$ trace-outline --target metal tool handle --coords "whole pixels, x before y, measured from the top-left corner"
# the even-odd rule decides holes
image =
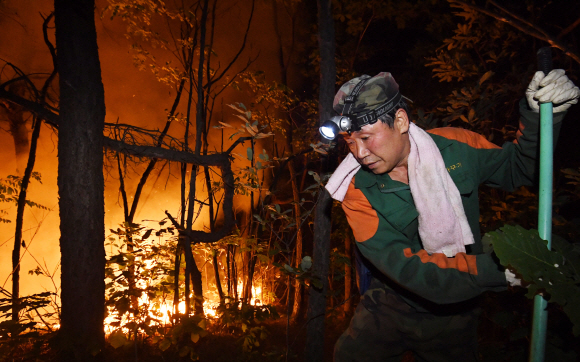
[[[547,247],[551,250],[552,214],[552,188],[553,166],[553,106],[551,102],[540,104],[540,171],[538,217],[538,231],[541,238],[547,241]],[[529,362],[544,362],[545,358],[545,348],[548,316],[547,311],[547,302],[542,295],[537,294],[534,299],[534,308],[530,346],[530,353]],[[538,69],[547,75],[553,69],[551,51],[551,47],[543,47],[537,53]]]
[[[553,69],[552,56],[551,47],[543,47],[538,50],[537,55],[538,66],[538,70],[543,71],[546,75]]]

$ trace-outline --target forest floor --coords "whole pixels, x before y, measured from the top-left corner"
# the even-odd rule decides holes
[[[287,323],[286,315],[282,315],[279,319],[262,323],[268,331],[268,337],[260,341],[260,346],[256,348],[254,352],[242,352],[242,339],[223,334],[206,337],[207,341],[199,349],[200,361],[222,362],[231,361],[273,361],[296,362],[304,360],[304,351],[306,344],[307,325],[304,321],[295,323]],[[331,362],[335,342],[347,327],[351,317],[342,315],[329,317],[325,326],[325,357],[324,362]]]
[[[290,324],[284,314],[277,319],[271,319],[242,328],[228,329],[218,324],[209,325],[208,333],[194,343],[188,342],[199,361],[208,362],[304,362],[307,327],[305,321]],[[481,317],[479,323],[479,336],[480,356],[482,362],[527,362],[532,308],[532,302],[525,297],[523,289],[519,291],[508,291],[500,293],[490,293],[483,296]],[[549,303],[549,311],[546,347],[546,361],[571,362],[580,361],[580,337],[575,337],[572,333],[572,324],[558,306]],[[150,339],[141,340],[135,345],[132,341],[116,349],[108,344],[103,353],[105,362],[146,362],[169,361],[174,362],[191,361],[189,354],[180,358],[180,351],[174,344],[162,353],[159,343],[152,344]],[[334,344],[348,326],[351,317],[336,308],[327,313],[325,330],[324,362],[332,361]],[[9,361],[51,361],[54,356],[50,349],[34,352],[34,348],[19,347],[20,353],[16,352],[15,358],[6,359],[0,355],[0,362]],[[413,356],[407,353],[401,362],[414,362]],[[183,336],[185,343],[190,338],[188,334]]]
[[[304,351],[306,344],[306,323],[293,323],[287,324],[286,316],[281,316],[278,320],[265,321],[261,324],[267,331],[267,337],[259,340],[259,346],[255,346],[250,350],[244,350],[243,346],[246,333],[241,336],[236,336],[230,333],[220,333],[215,331],[200,339],[196,344],[195,353],[199,356],[199,361],[216,362],[274,361],[281,362],[296,362],[304,360]],[[163,353],[155,346],[147,343],[138,345],[137,350],[132,343],[114,350],[109,346],[105,352],[107,362],[123,362],[190,361],[188,357],[180,358],[170,349]],[[332,361],[334,344],[338,338],[347,327],[350,319],[343,316],[327,320],[325,328],[325,357],[323,362]]]
[[[527,362],[529,351],[529,336],[532,318],[533,302],[525,297],[525,289],[497,293],[488,293],[483,295],[481,301],[482,312],[479,323],[479,347],[481,362]],[[207,343],[199,346],[200,361],[274,361],[293,362],[304,361],[304,351],[306,343],[306,323],[287,324],[286,316],[281,316],[278,320],[264,322],[269,335],[253,353],[241,353],[241,340],[230,335],[220,335],[208,336]],[[580,337],[573,336],[571,322],[557,305],[549,304],[549,313],[546,346],[546,361],[571,362],[580,361]],[[334,344],[348,326],[351,316],[335,310],[327,315],[325,329],[325,357],[323,362],[332,361]],[[408,353],[403,357],[402,362],[414,362],[412,354]]]

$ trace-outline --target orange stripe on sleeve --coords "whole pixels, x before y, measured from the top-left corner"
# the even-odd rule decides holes
[[[424,264],[429,262],[434,263],[440,268],[443,269],[451,268],[474,275],[478,274],[477,270],[476,257],[475,255],[468,255],[464,253],[459,253],[454,256],[456,257],[450,258],[446,257],[443,253],[435,253],[430,255],[423,249],[416,253],[412,253],[411,248],[405,248],[404,253],[405,257],[410,258],[417,255]]]
[[[362,191],[354,187],[354,177],[349,186],[345,198],[342,203],[342,207],[346,215],[349,224],[353,232],[356,242],[363,242],[374,236],[378,229],[379,219],[376,211],[372,207],[362,192]]]
[[[519,142],[520,137],[523,136],[523,132],[525,128],[525,125],[520,121],[519,123],[519,127],[517,131],[516,132],[516,137],[513,141],[514,144],[518,144]]]
[[[438,135],[452,140],[456,140],[460,142],[465,143],[474,148],[479,149],[489,149],[502,148],[490,142],[481,135],[477,133],[463,129],[459,128],[448,127],[444,127],[440,128],[433,129],[426,131],[429,133]]]

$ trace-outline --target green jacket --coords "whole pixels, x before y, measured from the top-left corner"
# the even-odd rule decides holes
[[[362,167],[356,174],[343,201],[342,206],[354,234],[359,251],[375,269],[374,273],[387,287],[397,291],[410,304],[420,309],[430,310],[430,306],[462,302],[475,297],[488,290],[499,291],[506,289],[507,285],[504,272],[490,254],[483,253],[479,223],[478,186],[482,184],[511,191],[522,185],[532,185],[536,177],[539,114],[528,109],[526,101],[520,102],[520,129],[514,142],[504,144],[501,148],[493,144],[480,135],[466,130],[453,128],[442,128],[429,131],[440,151],[446,166],[461,195],[466,215],[474,236],[475,244],[467,246],[467,253],[459,253],[453,259],[437,253],[430,255],[423,249],[418,230],[418,214],[408,185],[391,179],[388,174],[376,175]],[[554,114],[554,135],[557,136],[564,113]]]

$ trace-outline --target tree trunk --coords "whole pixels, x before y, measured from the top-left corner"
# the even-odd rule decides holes
[[[321,187],[315,212],[314,228],[312,276],[322,281],[322,289],[316,288],[311,285],[309,289],[309,303],[307,315],[308,321],[305,354],[305,361],[324,361],[324,327],[326,300],[328,285],[328,276],[330,252],[331,214],[332,200],[325,188]],[[318,34],[321,63],[320,61],[321,78],[319,100],[319,112],[321,124],[331,116],[335,87],[336,70],[334,56],[335,51],[334,28],[331,7],[331,0],[318,0],[318,17],[319,21]],[[322,159],[322,173],[328,172],[327,160]]]
[[[237,302],[238,301],[237,284],[237,273],[235,257],[235,245],[228,244],[226,248],[227,280],[227,284],[228,283],[227,287],[228,291],[227,293],[230,298]]]
[[[255,267],[257,260],[257,256],[253,255],[249,258],[248,269],[248,270],[246,282],[244,285],[244,291],[242,303],[245,304],[251,304],[252,294],[253,279],[255,268]],[[250,253],[247,254],[250,255]]]
[[[191,278],[192,286],[194,294],[194,314],[201,316],[204,314],[203,305],[204,300],[203,293],[202,275],[194,259],[193,255],[191,255]],[[191,248],[189,252],[191,253]]]
[[[204,172],[206,184],[206,187],[208,191],[208,198],[210,221],[210,231],[213,232],[215,231],[215,222],[217,215],[214,215],[214,199],[212,189],[211,177],[209,171],[209,166],[204,166]],[[220,304],[223,304],[224,300],[224,295],[221,283],[218,261],[218,250],[214,250],[213,253],[212,259],[216,286],[218,293]],[[207,132],[204,132],[204,155],[208,154],[207,153]],[[209,286],[206,287],[209,289]]]
[[[27,165],[22,180],[18,197],[17,213],[14,243],[12,258],[12,264],[13,268],[12,277],[12,321],[18,322],[19,318],[19,298],[20,254],[21,246],[23,242],[22,237],[22,232],[24,217],[24,212],[26,201],[27,191],[30,179],[35,163],[37,143],[42,123],[41,119],[35,117],[35,122],[31,142],[32,140]]]
[[[236,248],[237,247],[233,246],[232,251],[232,258],[231,256],[232,264],[232,280],[233,294],[235,302],[238,302],[240,298],[239,299],[238,286],[238,274],[237,263],[235,259],[235,252]]]
[[[230,257],[231,251],[230,252],[231,246],[232,245],[226,245],[226,275],[227,291],[227,295],[228,297],[232,297],[232,290],[233,292],[232,284],[232,280],[231,261]]]
[[[200,28],[200,53],[197,83],[197,88],[198,98],[196,116],[196,125],[195,154],[199,156],[202,144],[202,134],[205,127],[205,122],[203,88],[203,70],[205,46],[205,42],[206,24],[208,8],[208,0],[205,0],[204,3]],[[194,313],[197,315],[203,315],[203,290],[202,277],[193,257],[191,246],[195,241],[187,237],[185,247],[186,259],[186,266],[191,276],[191,280],[194,293]],[[186,231],[192,231],[196,189],[196,182],[198,166],[193,164],[190,176],[189,195],[186,224]],[[192,95],[191,89],[192,79],[190,76],[190,102]],[[189,123],[189,116],[186,121]]]
[[[191,281],[194,294],[194,314],[198,315],[203,314],[203,292],[202,275],[198,268],[192,253],[192,245],[196,242],[187,236],[184,240],[184,248],[186,255],[185,259],[186,263],[186,273],[191,274]],[[192,165],[190,177],[189,193],[189,197],[187,213],[186,226],[186,231],[192,231],[193,223],[193,216],[194,212],[193,208],[195,204],[196,185],[197,165]]]
[[[130,219],[127,195],[124,180],[123,169],[122,171],[120,153],[116,154],[119,178],[119,189],[122,197],[124,216],[124,222],[126,249],[128,253],[132,253],[134,250],[132,219]],[[127,266],[128,275],[126,276],[128,283],[128,293],[130,297],[130,303],[131,307],[129,311],[134,314],[133,315],[134,320],[138,318],[139,304],[138,298],[135,292],[136,288],[136,277],[135,273],[136,269],[134,262],[130,262]],[[134,340],[137,341],[137,335],[134,327]],[[137,346],[136,342],[134,346]]]
[[[191,274],[191,252],[190,247],[189,249],[187,245],[189,240],[183,239],[182,246],[184,250],[184,259],[185,263],[184,280],[184,292],[185,302],[184,315],[188,317],[191,313],[191,300],[190,302],[191,286],[190,282]],[[188,250],[190,255],[188,257]]]
[[[242,253],[242,257],[243,267],[246,272],[246,278],[243,283],[242,296],[242,304],[246,304],[250,302],[253,273],[253,267],[255,263],[252,247],[246,244],[247,251]],[[253,227],[254,204],[254,191],[250,191],[250,211],[247,217],[247,230],[246,234],[251,238]],[[255,152],[255,143],[254,139],[251,139],[251,145],[252,157],[250,161],[250,168],[255,166],[254,158]],[[258,233],[257,228],[256,235]]]
[[[278,16],[278,11],[277,0],[272,0],[273,19],[275,31],[278,43],[278,62],[280,67],[281,83],[288,87],[288,70],[291,57],[294,51],[295,38],[294,29],[294,25],[296,18],[295,13],[289,14],[291,22],[280,22]],[[293,160],[288,160],[288,168],[290,173],[291,183],[293,193],[294,213],[296,228],[295,260],[294,265],[296,266],[300,265],[302,258],[302,231],[300,227],[301,223],[301,216],[299,192],[297,185],[296,175],[294,167]],[[303,286],[296,278],[293,282],[294,286],[294,294],[291,318],[294,322],[298,322],[304,317],[302,304]],[[287,119],[286,128],[286,152],[289,157],[293,155],[293,146],[292,141],[293,127],[293,123],[291,119]],[[284,46],[282,34],[281,24],[284,24],[284,29],[290,27],[290,48],[287,55],[284,54]]]
[[[309,290],[309,296],[307,316],[308,321],[306,341],[305,361],[315,362],[324,360],[324,327],[328,287],[328,276],[330,260],[329,258],[330,252],[331,211],[332,199],[326,189],[322,188],[320,191],[316,208],[315,213],[314,245],[313,254],[312,277],[320,281],[322,285],[320,289],[315,287],[311,284]]]
[[[345,314],[349,314],[351,312],[353,303],[351,298],[352,288],[352,238],[349,230],[345,237],[345,253],[351,262],[349,265],[348,262],[345,266],[345,293],[344,300],[345,298],[344,310]]]
[[[181,256],[182,248],[179,243],[176,247],[175,253],[174,276],[174,288],[173,311],[173,323],[177,323],[180,318],[179,303],[180,303],[179,292],[179,278],[181,262]]]
[[[55,0],[55,19],[60,91],[60,120],[58,146],[58,178],[60,218],[61,282],[62,317],[59,335],[62,348],[60,361],[87,361],[102,360],[102,349],[104,345],[104,330],[103,326],[105,297],[104,201],[103,156],[103,133],[105,113],[104,92],[101,75],[94,18],[94,0]]]
[[[216,287],[217,289],[220,301],[220,304],[223,304],[225,296],[224,295],[221,283],[219,271],[218,258],[218,254],[217,256],[218,251],[216,249],[215,253],[212,258],[214,271]]]
[[[292,160],[287,164],[290,172],[291,182],[293,192],[295,221],[296,227],[295,262],[295,266],[299,266],[302,259],[302,246],[303,242],[301,224],[301,216],[299,192],[297,186],[296,173],[294,169],[294,165]],[[298,280],[294,280],[294,298],[292,314],[292,318],[295,322],[299,322],[304,317],[303,312],[302,304],[303,285]]]

